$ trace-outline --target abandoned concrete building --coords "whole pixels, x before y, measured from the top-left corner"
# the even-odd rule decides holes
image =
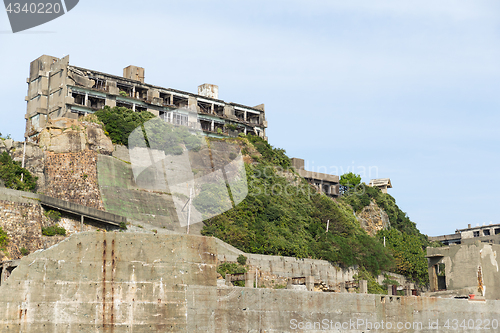
[[[369,186],[379,188],[382,192],[383,193],[387,193],[387,189],[390,188],[392,188],[392,186],[391,182],[389,178],[383,178],[379,179],[373,179],[369,182]]]
[[[472,228],[470,223],[467,228],[463,229],[457,229],[454,234],[444,235],[432,237],[428,237],[430,241],[437,241],[442,243],[446,245],[453,244],[471,244],[477,241],[484,243],[500,244],[500,224],[492,224],[473,227]]]
[[[473,295],[477,298],[481,299],[496,300],[500,299],[500,274],[497,259],[497,255],[500,251],[500,245],[494,244],[487,244],[477,241],[470,244],[451,244],[450,246],[434,248],[427,247],[428,269],[430,288],[431,293],[427,296],[435,296],[462,298],[471,297],[468,295]]]
[[[44,55],[30,63],[30,75],[27,80],[28,86],[25,138],[33,140],[41,132],[49,119],[61,117],[76,118],[96,111],[106,106],[112,107],[117,106],[125,107],[137,112],[148,111],[170,123],[203,130],[207,134],[213,136],[236,135],[240,133],[257,135],[266,139],[267,122],[265,116],[264,104],[253,107],[232,103],[228,103],[218,99],[218,86],[210,84],[199,85],[197,94],[146,84],[144,68],[133,66],[124,68],[122,77],[70,65],[68,56],[61,59],[52,56]]]
[[[306,171],[304,168],[304,160],[299,158],[291,158],[292,165],[299,174],[299,175],[305,179],[319,191],[317,192],[323,193],[328,196],[333,197],[339,197],[339,176],[322,173],[311,171]]]

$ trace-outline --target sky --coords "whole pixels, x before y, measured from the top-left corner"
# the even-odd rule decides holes
[[[264,103],[268,122],[267,135],[272,146],[286,149],[288,156],[306,159],[306,170],[342,174],[354,170],[367,184],[371,178],[390,178],[393,186],[389,192],[422,232],[431,236],[449,234],[466,227],[500,222],[499,130],[500,120],[500,1],[482,1],[320,0],[184,1],[148,0],[143,2],[82,0],[72,11],[50,22],[23,32],[12,34],[6,12],[0,11],[0,132],[20,141],[24,140],[27,83],[30,62],[43,54],[61,57],[70,54],[70,64],[120,76],[123,68],[132,65],[145,67],[147,83],[195,93],[199,84],[210,83],[219,85],[219,99],[251,106]]]

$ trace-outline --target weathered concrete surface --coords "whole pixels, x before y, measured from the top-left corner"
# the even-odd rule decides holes
[[[215,238],[180,235],[155,235],[124,233],[84,233],[76,235],[49,249],[24,257],[5,284],[0,287],[0,331],[5,332],[302,332],[366,332],[366,322],[385,324],[384,332],[445,332],[446,319],[452,325],[455,318],[460,325],[463,319],[475,321],[471,325],[484,325],[486,319],[490,319],[490,331],[495,332],[491,324],[491,320],[500,318],[500,301],[475,301],[416,297],[394,297],[379,295],[313,292],[294,290],[279,290],[216,286],[216,271],[218,248]],[[295,328],[315,322],[328,325],[328,329],[304,330]],[[397,329],[398,323],[413,325],[415,321],[418,329]],[[428,328],[437,320],[439,330]],[[337,321],[346,328],[335,329]],[[386,326],[389,321],[393,329]]]
[[[125,233],[84,233],[68,239],[45,251],[37,252],[22,259],[20,265],[0,289],[0,331],[45,332],[71,332],[82,331],[89,332],[116,331],[136,332],[149,331],[187,331],[187,290],[190,285],[216,287],[214,239],[192,236],[161,236]]]
[[[500,245],[477,242],[474,244],[451,245],[447,247],[433,248],[427,248],[427,254],[430,258],[429,263],[429,277],[432,291],[436,290],[437,276],[436,265],[443,262],[445,266],[446,288],[449,294],[464,295],[473,294],[484,297],[487,299],[496,300],[500,300],[500,278],[499,265],[497,253],[500,253]]]

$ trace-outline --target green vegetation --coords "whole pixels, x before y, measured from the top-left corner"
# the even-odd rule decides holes
[[[156,117],[144,123],[142,132],[140,131],[134,131],[129,138],[129,142],[135,146],[142,147],[149,147],[155,149],[159,149],[164,151],[166,155],[179,155],[183,153],[183,146],[190,151],[199,151],[202,146],[202,136],[193,134],[184,126],[175,126]]]
[[[99,120],[104,124],[104,129],[114,144],[128,145],[128,137],[136,128],[142,126],[147,121],[156,117],[151,112],[133,112],[133,111],[123,107],[112,107],[106,106],[101,110],[96,111],[95,114]]]
[[[29,250],[24,247],[21,247],[20,250],[22,256],[25,256],[29,254],[30,252]]]
[[[217,267],[217,272],[222,275],[223,278],[226,278],[226,274],[234,274],[245,273],[247,272],[246,268],[236,263],[232,263],[224,262]],[[244,281],[235,281],[234,284],[236,286],[244,287],[245,283]]]
[[[362,267],[360,267],[358,274],[354,276],[354,279],[359,280],[365,280],[367,281],[368,293],[371,294],[387,294],[387,288],[385,288],[379,284],[377,282],[375,278],[372,273],[368,272],[367,270]]]
[[[377,237],[381,240],[385,237],[387,246],[393,253],[396,265],[397,272],[413,279],[413,280],[424,284],[428,282],[428,273],[427,260],[425,256],[425,251],[422,243],[418,236],[405,233],[393,228],[387,230],[382,230],[377,233]]]
[[[196,151],[200,150],[202,145],[202,136],[191,134],[187,128],[182,126],[175,126],[160,119],[149,112],[135,112],[123,107],[113,107],[105,106],[102,110],[96,111],[95,114],[99,121],[103,123],[105,132],[111,139],[113,143],[127,146],[131,144],[138,147],[147,147],[164,150],[167,155],[179,155],[183,153],[183,145],[189,150]],[[134,131],[138,128],[142,128],[142,131]]]
[[[119,91],[120,96],[126,97],[130,96],[127,94],[127,92],[120,90],[122,91]]]
[[[341,187],[341,192],[345,194],[346,193],[355,189],[361,182],[361,176],[355,174],[351,172],[341,175],[339,182],[339,183]]]
[[[425,257],[425,247],[431,245],[426,236],[420,233],[416,226],[402,210],[396,205],[396,201],[391,195],[382,193],[378,188],[374,187],[364,186],[364,191],[352,191],[343,196],[340,200],[350,205],[356,213],[366,207],[373,200],[382,209],[388,214],[391,227],[389,230],[382,230],[378,232],[377,237],[382,243],[384,236],[387,247],[393,255],[397,272],[413,279],[417,282],[424,284],[428,282],[427,261]]]
[[[6,187],[17,190],[34,192],[36,187],[37,177],[33,177],[31,173],[26,169],[21,167],[21,162],[13,161],[11,157],[7,152],[3,152],[0,156],[0,178],[4,183]]]
[[[237,258],[237,261],[240,265],[245,266],[247,261],[247,258],[243,255],[240,254]]]
[[[58,211],[50,210],[48,210],[44,212],[44,215],[48,218],[54,221],[54,222],[58,222],[59,221],[61,217],[61,213]]]
[[[257,150],[269,164],[277,166],[281,166],[282,168],[287,169],[291,167],[291,162],[287,155],[285,150],[280,148],[274,148],[265,140],[257,136],[249,135],[247,137],[249,142],[253,144],[253,145]]]
[[[345,266],[359,265],[374,273],[393,268],[393,260],[388,249],[385,249],[378,239],[369,236],[359,225],[348,206],[341,201],[336,202],[325,196],[316,193],[305,181],[297,178],[297,185],[291,184],[286,178],[279,176],[277,170],[290,166],[290,162],[283,149],[275,149],[262,139],[254,136],[248,136],[248,141],[241,139],[242,144],[251,141],[262,156],[259,163],[255,165],[245,164],[249,190],[248,196],[236,207],[222,214],[206,220],[201,234],[217,237],[245,252],[252,253],[321,259]],[[326,227],[328,219],[330,227],[326,233]]]
[[[3,229],[4,228],[0,227],[0,251],[3,251],[6,255],[7,253],[7,246],[9,242],[9,238],[7,234]]]
[[[237,128],[237,125],[233,124],[225,124],[225,127],[230,130],[233,131],[237,130],[238,126]]]
[[[127,226],[126,222],[120,222],[119,227],[121,228],[119,229],[126,230],[127,230]]]
[[[61,235],[64,236],[66,235],[66,230],[62,227],[55,225],[56,226],[46,227],[42,227],[42,235],[47,236]]]

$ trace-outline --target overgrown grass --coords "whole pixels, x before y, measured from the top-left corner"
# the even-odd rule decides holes
[[[0,178],[4,183],[7,188],[23,191],[35,192],[37,177],[32,176],[32,174],[26,169],[21,167],[21,162],[13,161],[11,157],[7,152],[3,152],[0,156]]]
[[[60,227],[56,225],[57,226],[43,227],[42,228],[42,235],[47,236],[61,235],[64,236],[66,235],[66,230],[62,227]]]
[[[304,181],[297,181],[297,185],[293,185],[286,179],[278,175],[276,168],[282,168],[288,165],[289,160],[282,150],[276,150],[259,138],[249,136],[249,141],[257,143],[256,147],[262,155],[260,163],[253,165],[245,164],[249,191],[248,196],[236,207],[222,214],[206,220],[201,234],[217,237],[245,252],[306,258],[322,259],[344,266],[359,265],[374,273],[391,269],[394,265],[394,261],[389,251],[385,249],[379,240],[368,235],[359,225],[348,205],[340,201],[336,202],[325,196],[318,194]],[[330,224],[329,231],[325,232],[328,219]]]
[[[2,227],[0,227],[0,251],[3,251],[5,254],[7,251],[7,247],[9,242],[9,238],[7,233],[4,231]]]
[[[222,275],[222,276],[225,280],[227,274],[231,274],[246,273],[247,271],[245,267],[237,263],[234,263],[224,262],[217,267],[217,272]],[[245,281],[235,281],[233,285],[243,287],[245,286]]]

